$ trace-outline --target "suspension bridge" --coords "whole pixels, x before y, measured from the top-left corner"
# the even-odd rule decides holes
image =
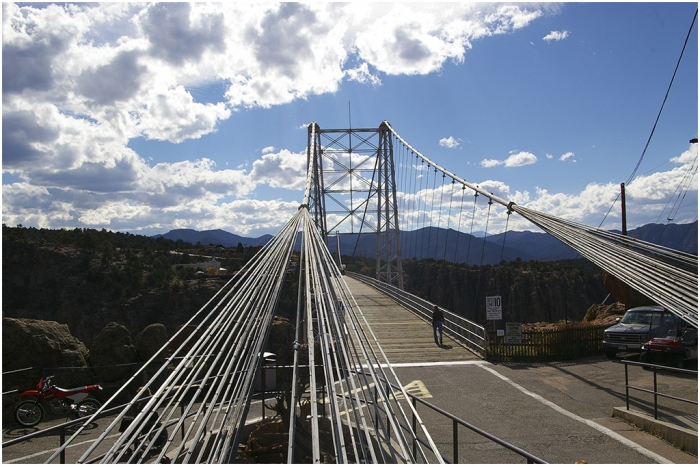
[[[306,188],[297,213],[219,292],[186,323],[197,328],[151,377],[93,441],[86,444],[76,462],[131,462],[234,463],[249,418],[256,377],[260,375],[271,326],[291,262],[299,264],[293,363],[288,368],[287,388],[278,396],[277,407],[284,426],[277,452],[281,463],[307,462],[438,463],[446,459],[393,367],[400,356],[416,362],[436,351],[429,329],[426,343],[413,337],[408,316],[393,317],[384,299],[427,318],[432,304],[403,291],[402,255],[469,262],[473,247],[447,238],[449,230],[465,231],[476,215],[477,200],[485,202],[485,216],[516,214],[541,228],[620,280],[697,327],[697,257],[546,214],[502,199],[437,164],[412,146],[385,121],[377,128],[323,129],[313,122],[308,129]],[[347,276],[328,246],[331,231],[372,232],[376,238],[376,277]],[[462,361],[477,360],[483,355],[485,328],[447,311],[449,334],[454,338]],[[46,462],[53,462],[80,438],[80,433],[134,383],[144,377],[140,370],[67,440]],[[149,445],[164,434],[166,438],[155,452]],[[529,463],[542,461],[523,452]],[[167,343],[152,361],[165,355]],[[121,422],[128,417],[134,419],[124,428]]]

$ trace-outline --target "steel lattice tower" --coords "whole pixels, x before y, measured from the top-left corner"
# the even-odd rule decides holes
[[[393,153],[393,141],[391,129],[383,122],[379,128],[335,129],[321,129],[314,121],[308,128],[307,162],[311,179],[310,183],[309,210],[319,230],[326,241],[330,232],[360,234],[368,229],[376,234],[376,278],[403,289],[403,278]]]

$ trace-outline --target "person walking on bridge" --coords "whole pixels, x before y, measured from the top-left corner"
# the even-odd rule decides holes
[[[434,305],[433,308],[432,318],[433,332],[435,343],[441,346],[443,342],[442,336],[443,330],[444,315],[437,305]],[[438,340],[438,330],[439,332],[439,343]]]

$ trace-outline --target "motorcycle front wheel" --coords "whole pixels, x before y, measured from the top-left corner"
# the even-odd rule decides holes
[[[97,400],[93,398],[85,398],[76,406],[76,410],[79,417],[87,417],[91,416],[101,407],[101,403]]]
[[[30,400],[26,400],[19,403],[14,410],[14,419],[21,425],[27,427],[31,427],[35,426],[41,422],[45,414],[44,409],[40,403],[36,403],[36,401]]]

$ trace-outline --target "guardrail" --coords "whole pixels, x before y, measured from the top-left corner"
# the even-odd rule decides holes
[[[667,372],[673,372],[694,375],[696,381],[698,376],[698,371],[670,367],[646,363],[637,362],[628,360],[621,361],[625,366],[626,407],[629,412],[630,403],[629,398],[630,389],[653,394],[654,398],[654,420],[658,419],[658,396],[692,404],[698,406],[698,401],[678,397],[658,391],[657,376],[657,371],[661,370]],[[629,384],[628,365],[638,366],[653,370],[653,390],[635,386]]]
[[[445,319],[443,329],[446,333],[455,338],[476,354],[482,357],[486,356],[486,346],[487,337],[484,327],[461,316],[442,308]],[[370,286],[371,286],[395,300],[401,305],[429,323],[432,323],[432,311],[433,303],[370,277],[352,272],[347,272],[348,276]]]
[[[413,405],[417,412],[417,402],[452,421],[452,452],[453,464],[459,464],[459,426],[463,426],[520,456],[526,459],[526,464],[548,464],[547,462],[510,443],[495,436],[457,417],[407,391]],[[407,426],[400,424],[402,428],[410,432],[416,432],[416,416],[412,413],[412,430]],[[418,437],[414,437],[413,452],[415,458],[416,455],[416,442],[420,442],[424,446],[429,447],[428,443]],[[441,453],[443,460],[448,463],[451,461]],[[401,388],[393,384],[388,383],[395,390]]]

